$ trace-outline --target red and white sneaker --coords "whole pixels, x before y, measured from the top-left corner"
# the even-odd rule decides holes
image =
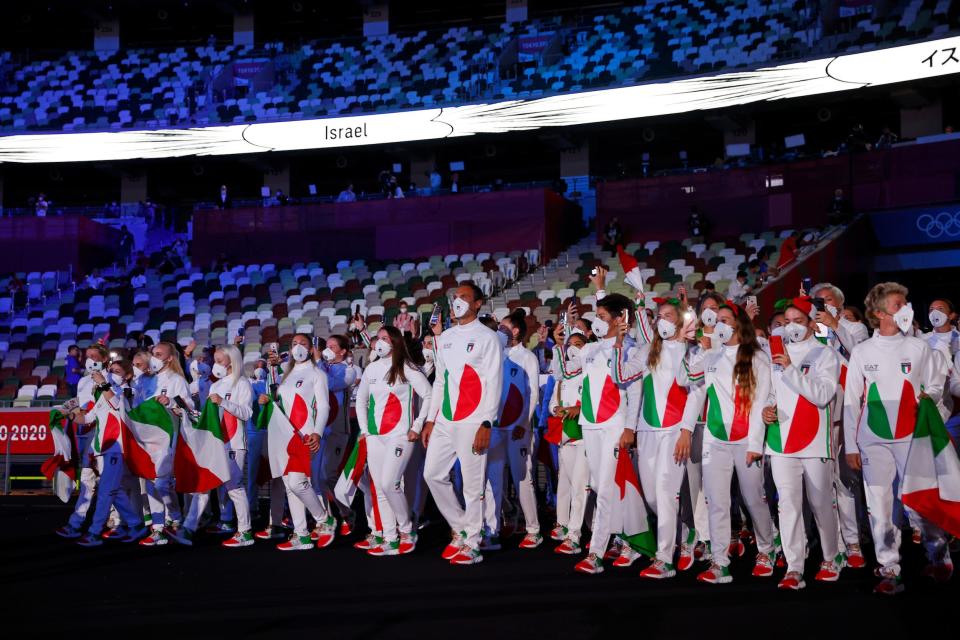
[[[226,548],[240,548],[254,545],[255,542],[253,534],[249,531],[238,532],[222,542],[221,545]]]
[[[101,535],[101,539],[109,541],[118,541],[126,537],[127,531],[125,527],[115,527],[106,529]]]
[[[839,578],[842,567],[842,565],[835,561],[822,561],[819,570],[815,577],[815,580],[821,582],[836,582]]]
[[[268,526],[264,529],[256,532],[253,536],[257,539],[264,540],[268,540],[279,537],[282,535],[271,526]]]
[[[150,547],[167,545],[169,541],[162,529],[153,529],[149,535],[139,541],[140,546]]]
[[[615,539],[615,541],[608,547],[603,556],[603,560],[606,561],[616,560],[620,555],[622,551],[622,544],[619,539]]]
[[[88,533],[75,542],[77,545],[88,548],[102,546],[104,543],[102,538],[98,536],[94,535]]]
[[[65,525],[55,530],[55,533],[59,536],[63,538],[70,539],[77,539],[82,537],[83,533],[78,529],[76,529],[68,525]]]
[[[736,539],[731,540],[728,549],[728,557],[732,558],[735,557],[742,557],[746,554],[746,549],[744,543],[738,539],[734,538]]]
[[[752,574],[755,577],[771,577],[774,571],[774,558],[769,554],[759,553],[756,558],[756,562]]]
[[[415,549],[417,541],[417,535],[414,533],[407,534],[402,532],[400,535],[398,550],[400,555],[412,553]]]
[[[354,530],[355,524],[355,514],[351,512],[350,514],[342,519],[339,530],[339,535],[346,537],[347,536],[351,535]]]
[[[778,584],[778,589],[785,590],[801,590],[806,586],[801,573],[797,572],[788,572]]]
[[[706,571],[702,572],[696,577],[699,582],[711,584],[726,584],[731,583],[733,579],[728,567],[718,565],[714,563]]]
[[[315,548],[309,535],[300,536],[295,534],[292,534],[287,541],[277,544],[276,549],[283,551],[306,551]]]
[[[539,533],[527,533],[517,547],[521,549],[533,549],[539,547],[543,541],[543,536]]]
[[[846,566],[852,569],[860,569],[866,567],[866,561],[859,544],[855,545],[847,545],[846,558]]]
[[[706,561],[708,562],[712,560],[712,553],[709,542],[698,542],[694,549],[694,557],[695,561]]]
[[[880,569],[880,575],[882,579],[874,589],[874,593],[882,595],[895,595],[901,593],[904,589],[900,576],[887,569]]]
[[[678,559],[676,565],[676,570],[681,571],[686,571],[693,567],[695,556],[695,545],[686,543],[681,543]]]
[[[913,544],[918,545],[922,544],[922,532],[920,528],[916,527],[912,527],[912,533],[911,538]]]
[[[561,544],[554,549],[554,552],[558,554],[569,555],[577,555],[581,550],[581,546],[578,542],[568,538],[564,540]]]
[[[580,573],[591,574],[598,574],[603,572],[602,560],[595,553],[590,553],[576,565],[575,564],[574,570]]]
[[[466,536],[464,532],[455,532],[452,537],[451,541],[444,549],[441,555],[442,558],[449,561],[456,557],[460,552],[464,540]]]
[[[322,525],[315,528],[311,533],[310,537],[318,549],[329,547],[334,540],[335,536],[333,530],[326,526]]]
[[[479,549],[474,548],[464,545],[461,548],[459,553],[449,561],[451,564],[462,565],[469,565],[481,563],[483,561],[483,557]]]
[[[375,546],[367,550],[367,554],[376,557],[400,555],[399,546],[399,540],[389,541],[382,540]]]
[[[953,567],[952,559],[947,554],[942,562],[928,564],[924,569],[922,573],[923,576],[932,578],[936,583],[941,584],[946,583],[952,577]]]
[[[550,536],[552,540],[559,541],[563,541],[566,537],[568,533],[568,528],[558,525],[552,529]]]
[[[740,541],[745,544],[754,544],[755,540],[753,533],[744,525],[739,532],[738,536]]]
[[[358,550],[367,551],[375,547],[382,542],[382,539],[373,533],[370,533],[362,539],[354,543],[353,547]]]
[[[629,567],[641,557],[640,553],[633,550],[628,544],[623,544],[619,555],[613,563],[613,567],[624,568]]]
[[[673,577],[677,574],[674,565],[667,563],[657,559],[647,567],[640,573],[640,577],[650,579],[664,579]]]

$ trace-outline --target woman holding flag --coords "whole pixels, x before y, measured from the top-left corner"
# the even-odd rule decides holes
[[[368,366],[361,377],[356,403],[361,438],[365,439],[370,479],[376,528],[383,533],[366,553],[375,556],[389,556],[409,553],[414,550],[416,539],[410,509],[402,486],[405,470],[428,413],[432,388],[426,377],[412,364],[403,335],[393,325],[379,328],[374,346],[377,359]],[[414,415],[417,397],[421,409]]]
[[[728,550],[722,543],[731,539],[731,481],[735,472],[741,495],[753,521],[759,553],[752,574],[758,578],[772,575],[777,551],[775,544],[777,533],[764,497],[763,446],[765,427],[762,420],[762,411],[770,390],[770,362],[757,342],[754,327],[746,312],[732,302],[726,302],[716,313],[718,319],[711,335],[714,348],[703,352],[689,364],[690,378],[704,377],[704,384],[688,399],[692,412],[699,413],[707,402],[706,425],[702,457],[703,487],[708,507],[710,538],[713,542],[711,567],[698,576],[698,581],[716,584],[731,583]]]
[[[277,545],[278,549],[285,551],[301,551],[313,548],[312,539],[307,527],[307,509],[318,524],[316,547],[320,549],[329,545],[334,537],[332,531],[319,530],[327,518],[327,513],[312,486],[310,477],[312,457],[320,448],[320,436],[326,423],[329,412],[329,394],[326,375],[311,360],[311,338],[304,334],[296,334],[292,339],[289,362],[273,398],[265,394],[259,397],[258,402],[262,407],[260,417],[267,425],[268,453],[273,479],[282,478],[294,527],[293,533],[287,541]],[[270,536],[273,527],[279,525],[283,516],[283,499],[271,485]],[[275,354],[270,359],[280,362]]]
[[[808,543],[804,528],[803,505],[805,495],[817,527],[823,559],[816,577],[816,581],[835,582],[845,561],[839,550],[839,522],[834,504],[834,450],[831,432],[831,406],[839,386],[840,361],[834,350],[815,339],[816,324],[812,318],[814,307],[808,297],[791,300],[784,310],[786,344],[773,340],[771,347],[773,365],[771,404],[763,408],[763,419],[767,426],[766,445],[777,493],[784,555],[787,563],[787,573],[778,585],[780,589],[797,590],[804,588],[803,571]]]
[[[908,335],[913,329],[913,310],[906,298],[908,290],[898,283],[887,282],[874,285],[865,299],[866,315],[875,332],[872,337],[852,349],[844,392],[844,425],[847,461],[852,470],[862,470],[867,504],[881,581],[874,589],[876,593],[892,595],[903,591],[900,575],[900,526],[895,520],[896,489],[909,482],[908,459],[917,419],[918,400],[928,398],[937,403],[943,391],[944,377],[938,370],[935,356],[925,341]],[[953,567],[943,530],[921,517],[917,517],[930,564],[924,572],[939,582],[946,581],[952,575]],[[904,505],[911,507],[910,501],[904,496]]]

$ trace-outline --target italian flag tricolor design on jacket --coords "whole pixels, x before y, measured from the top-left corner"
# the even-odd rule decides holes
[[[118,408],[108,401],[104,395],[100,395],[97,400],[92,410],[96,418],[96,425],[94,429],[94,437],[92,443],[93,454],[100,455],[107,453],[116,448],[122,451],[122,436],[121,415]],[[113,402],[120,404],[123,400],[118,396],[114,396]]]
[[[500,412],[496,427],[509,427],[520,423],[525,416],[528,406],[528,388],[529,382],[523,368],[509,358],[504,358],[503,371],[504,376],[501,397]]]
[[[791,365],[784,369],[778,366],[773,367],[772,381],[779,421],[767,426],[766,443],[770,454],[790,457],[811,458],[832,458],[831,434],[832,422],[830,406],[836,397],[839,388],[840,364],[839,358],[831,348],[823,346],[817,340],[810,339],[786,345],[787,353],[791,360]]]
[[[377,399],[374,394],[369,395],[367,416],[368,420],[368,433],[372,435],[386,435],[392,432],[400,422],[404,414],[404,408],[402,402],[395,393],[389,391],[384,402],[377,403]],[[412,415],[412,406],[407,406],[407,415]],[[411,393],[408,397],[408,402],[412,403],[413,397]]]
[[[608,425],[622,427],[626,411],[626,399],[622,390],[614,381],[611,375],[611,364],[615,356],[612,339],[585,345],[581,351],[580,358],[583,365],[580,423],[585,428],[604,427]]]
[[[656,368],[650,369],[649,364],[651,345],[646,345],[638,349],[632,350],[628,359],[621,348],[614,349],[614,360],[611,370],[614,382],[620,384],[628,383],[642,378],[642,395],[640,419],[638,429],[643,430],[660,430],[680,424],[683,420],[689,394],[687,387],[689,381],[686,363],[687,343],[678,341],[662,341],[660,355]]]
[[[748,436],[749,430],[750,406],[742,399],[739,387],[735,387],[733,403],[721,402],[718,386],[711,383],[707,388],[707,394],[706,425],[711,435],[718,440],[728,442],[739,442]]]
[[[478,408],[483,392],[483,386],[480,376],[475,368],[469,364],[465,364],[459,374],[452,374],[449,369],[444,369],[444,391],[442,409],[443,417],[452,422],[466,421]]]
[[[929,398],[924,398],[919,401],[918,413],[907,459],[903,483],[902,502],[926,519],[954,536],[960,536],[960,460],[935,403]]]
[[[499,418],[503,365],[503,352],[496,334],[477,320],[445,330],[436,341],[436,376],[428,414],[430,418],[445,424],[456,424],[460,423],[476,425],[489,421],[492,425]]]

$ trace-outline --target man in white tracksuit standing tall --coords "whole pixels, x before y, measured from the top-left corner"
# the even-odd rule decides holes
[[[424,476],[439,509],[454,532],[451,542],[443,552],[443,557],[455,564],[473,564],[483,561],[479,549],[483,517],[483,498],[486,481],[487,451],[490,441],[492,426],[497,417],[500,404],[503,361],[501,345],[496,333],[478,321],[477,315],[484,301],[483,293],[474,283],[464,282],[457,289],[452,308],[457,324],[444,332],[436,339],[437,365],[430,409],[422,434],[426,450]],[[461,507],[449,476],[451,468],[458,460],[463,479],[463,495],[465,506]]]

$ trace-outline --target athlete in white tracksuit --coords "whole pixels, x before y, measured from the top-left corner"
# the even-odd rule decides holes
[[[487,449],[491,437],[490,430],[498,416],[501,394],[503,360],[500,342],[496,334],[477,320],[477,314],[484,300],[482,292],[474,285],[464,283],[456,289],[453,311],[458,323],[437,337],[436,373],[428,415],[429,421],[424,428],[424,443],[427,448],[424,475],[438,508],[454,532],[453,539],[443,553],[443,557],[457,564],[472,564],[483,560],[479,548],[483,519],[483,499],[486,482]],[[450,477],[451,468],[458,460],[463,480],[464,507],[460,504]]]
[[[524,517],[527,534],[520,544],[520,548],[534,548],[542,542],[538,517],[536,497],[532,474],[532,464],[534,441],[532,423],[533,414],[539,402],[539,364],[535,355],[520,343],[525,331],[508,324],[502,324],[498,333],[503,336],[512,335],[501,343],[509,343],[503,351],[503,378],[500,403],[499,417],[494,426],[487,456],[487,483],[484,500],[485,542],[494,548],[498,548],[502,522],[502,508],[506,470],[511,475]]]
[[[195,409],[189,392],[188,385],[180,369],[175,347],[171,343],[162,342],[154,346],[150,367],[155,373],[156,385],[151,396],[146,399],[155,399],[169,411],[179,406],[176,399],[179,398],[190,411]],[[147,480],[145,484],[146,492],[151,513],[151,534],[139,542],[143,546],[153,546],[167,544],[167,539],[163,529],[167,520],[172,532],[176,532],[182,520],[181,509],[175,489],[175,482],[171,472],[174,465],[170,465],[171,475],[159,477],[152,481]],[[171,456],[176,448],[176,440],[178,436],[175,429],[175,435],[171,440]],[[174,425],[178,424],[178,420],[171,418]]]
[[[633,445],[641,394],[640,385],[633,382],[618,384],[611,378],[611,366],[618,353],[614,350],[618,340],[623,344],[623,335],[619,333],[621,325],[632,311],[632,303],[623,295],[613,294],[604,297],[598,304],[597,317],[592,323],[594,335],[604,337],[597,342],[586,344],[579,352],[581,370],[566,370],[565,357],[559,360],[564,381],[582,373],[580,422],[590,473],[590,484],[597,496],[592,528],[590,554],[574,568],[581,573],[598,573],[603,570],[602,563],[611,536],[621,532],[613,530],[613,522],[621,520],[614,510],[619,508],[616,479],[617,455],[619,449]],[[628,359],[633,349],[629,347],[625,353]]]
[[[704,377],[704,384],[696,389],[688,400],[692,410],[699,413],[706,402],[707,410],[703,457],[703,487],[709,511],[710,539],[712,543],[712,566],[697,577],[701,582],[726,583],[732,581],[726,544],[730,537],[731,480],[735,472],[741,496],[752,518],[758,551],[754,575],[760,577],[772,575],[776,552],[775,543],[777,533],[765,499],[762,458],[765,429],[762,419],[762,410],[770,389],[770,361],[756,341],[753,325],[742,310],[723,305],[718,312],[718,321],[713,333],[713,342],[722,346],[702,352],[698,359],[690,364],[691,378]],[[743,397],[744,380],[735,374],[741,350],[753,348],[749,363],[753,381],[750,397]]]
[[[339,504],[334,495],[334,490],[344,463],[350,452],[351,425],[350,420],[350,399],[352,390],[358,379],[356,367],[345,361],[333,361],[327,359],[338,356],[328,347],[323,350],[321,361],[317,365],[326,376],[329,394],[329,412],[326,425],[322,432],[322,441],[320,453],[314,457],[312,479],[316,490],[327,513],[325,528],[331,528],[335,510],[351,530],[354,516],[350,505]],[[329,338],[328,344],[334,342],[336,338]]]
[[[432,388],[423,373],[410,364],[401,333],[392,327],[380,329],[375,348],[379,358],[368,365],[360,380],[356,404],[361,437],[365,439],[367,447],[367,462],[376,503],[376,514],[382,536],[368,552],[372,555],[395,555],[412,551],[415,544],[415,534],[403,483],[406,467],[418,439],[428,411]],[[414,414],[415,401],[418,396],[421,400],[419,413]]]
[[[581,534],[590,486],[589,466],[582,440],[582,431],[579,424],[583,375],[579,355],[585,342],[580,335],[580,347],[569,343],[565,352],[559,347],[554,347],[554,362],[559,363],[560,359],[566,357],[565,370],[578,372],[565,379],[558,365],[555,369],[556,384],[549,405],[550,415],[564,422],[558,445],[558,477],[556,493],[556,504],[557,522],[563,541],[556,549],[557,553],[573,554],[579,551]]]
[[[784,589],[804,588],[803,573],[807,544],[803,516],[804,494],[818,528],[823,563],[815,579],[833,582],[839,577],[843,559],[838,546],[838,521],[834,503],[834,444],[832,440],[830,408],[839,388],[839,358],[834,351],[814,338],[816,325],[810,317],[811,303],[806,297],[794,301],[785,311],[787,320],[785,353],[773,356],[771,395],[763,412],[767,428],[766,447],[778,495],[779,520],[784,555],[787,563],[787,573],[780,585]]]
[[[326,376],[310,358],[310,338],[302,334],[295,334],[290,352],[291,358],[277,390],[280,407],[294,429],[305,442],[319,448],[319,436],[327,422],[329,411],[329,395]],[[278,544],[278,549],[289,551],[308,549],[312,547],[306,514],[308,510],[317,523],[317,547],[329,546],[334,532],[320,530],[327,514],[312,485],[309,474],[299,471],[291,471],[279,479],[275,478],[271,483],[271,497],[270,530],[265,537],[269,537],[275,527],[279,525],[283,516],[283,497],[281,491],[285,490],[294,530],[288,541]],[[260,397],[260,403],[265,404],[267,397]],[[311,461],[316,454],[311,446]]]
[[[866,497],[876,554],[882,580],[875,589],[878,593],[893,594],[903,589],[900,579],[900,528],[895,520],[894,506],[904,475],[908,451],[916,422],[916,406],[921,392],[935,401],[943,394],[943,377],[938,372],[934,354],[923,340],[903,335],[912,328],[913,310],[906,302],[907,289],[895,283],[880,283],[872,289],[866,298],[867,316],[877,329],[873,337],[854,348],[850,360],[845,389],[844,418],[845,442],[856,443],[857,450],[847,450],[848,463],[854,468],[862,466]],[[948,577],[953,570],[943,530],[918,517],[925,548],[935,576]]]
[[[672,577],[675,573],[674,559],[681,488],[684,476],[684,460],[677,455],[678,444],[682,439],[684,451],[689,449],[697,412],[686,409],[690,384],[687,368],[687,342],[681,332],[681,316],[679,305],[665,302],[659,307],[656,334],[651,344],[633,350],[628,359],[621,349],[617,349],[610,369],[614,383],[625,384],[635,381],[642,386],[642,402],[637,431],[637,446],[639,477],[646,501],[657,517],[657,549],[655,562],[642,572],[641,576],[655,579]],[[696,532],[684,522],[681,527],[682,552],[692,559]]]
[[[243,375],[241,354],[235,346],[217,348],[212,373],[216,380],[209,388],[207,397],[218,407],[220,423],[224,433],[230,476],[218,494],[230,500],[236,513],[238,526],[236,534],[224,542],[223,546],[232,548],[253,545],[249,504],[243,480],[243,473],[247,450],[246,437],[247,423],[252,417],[252,387],[248,379]],[[195,531],[200,518],[206,509],[209,499],[209,493],[202,493],[194,496],[183,528],[191,532]]]

